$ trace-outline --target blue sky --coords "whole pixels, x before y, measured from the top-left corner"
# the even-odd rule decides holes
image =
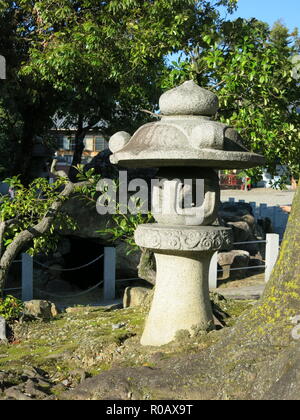
[[[229,16],[229,20],[234,19],[239,17],[248,18],[254,17],[265,22],[269,23],[271,25],[276,21],[280,19],[288,28],[292,30],[296,27],[300,28],[300,0],[238,0],[238,10],[233,15]]]

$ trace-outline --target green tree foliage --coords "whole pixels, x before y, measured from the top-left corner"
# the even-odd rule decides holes
[[[12,296],[8,295],[4,298],[0,298],[0,316],[7,320],[8,321],[12,321],[20,318],[23,312],[23,302]]]
[[[297,31],[291,33],[278,21],[271,30],[266,24],[255,19],[248,21],[241,19],[233,21],[223,22],[218,29],[205,36],[203,40],[207,45],[196,45],[185,60],[179,64],[174,63],[172,72],[167,75],[164,86],[169,87],[176,83],[193,78],[201,85],[214,91],[220,98],[220,108],[217,116],[222,122],[236,127],[253,151],[263,154],[266,158],[267,166],[271,173],[276,174],[276,164],[287,165],[291,173],[298,176],[300,172],[300,137],[299,133],[300,121],[299,107],[300,103],[300,89],[299,80],[293,76],[295,65],[292,58],[299,53],[299,40]]]
[[[34,35],[33,22],[30,14],[14,1],[0,1],[0,54],[6,58],[7,68],[5,80],[0,80],[0,177],[10,176],[14,174],[22,174],[23,181],[28,182],[34,140],[37,135],[43,135],[52,125],[51,117],[56,110],[56,95],[50,84],[39,80],[35,80],[29,75],[21,75],[20,70],[23,64],[29,61],[29,46]]]
[[[29,229],[36,224],[47,215],[52,205],[58,200],[58,196],[62,188],[66,183],[65,178],[59,178],[54,184],[49,184],[48,180],[44,178],[38,178],[32,181],[27,188],[22,184],[18,176],[4,180],[10,187],[11,194],[1,195],[0,221],[3,232],[1,229],[2,250],[6,249],[9,244],[11,244],[18,234],[24,230]],[[56,247],[57,235],[55,228],[61,229],[67,227],[76,228],[71,218],[65,212],[57,212],[48,230],[41,235],[35,237],[28,252],[32,255],[39,252],[46,253]]]
[[[35,135],[44,136],[51,126],[51,117],[55,114],[64,118],[65,126],[75,126],[77,131],[73,166],[79,165],[84,145],[83,140],[88,130],[100,121],[103,132],[110,134],[116,129],[133,130],[148,118],[141,108],[153,110],[161,91],[160,77],[163,71],[165,56],[169,53],[188,49],[190,45],[201,41],[203,35],[210,31],[219,17],[216,6],[223,5],[230,10],[235,7],[236,0],[195,1],[191,0],[112,0],[108,1],[88,0],[42,0],[34,2],[30,0],[1,0],[0,5],[0,53],[7,58],[7,80],[0,83],[0,138],[3,174],[22,174],[22,180],[28,182]]]
[[[27,188],[20,181],[18,176],[5,180],[10,186],[11,190],[11,194],[5,195],[1,195],[0,220],[0,295],[2,295],[4,286],[11,264],[21,251],[26,251],[32,255],[39,252],[46,253],[56,247],[57,231],[65,227],[75,229],[76,226],[72,219],[62,209],[62,205],[73,193],[78,188],[84,188],[81,183],[75,185],[64,178],[60,178],[54,183],[50,185],[46,179],[42,178],[35,179]]]
[[[59,100],[55,107],[59,116],[67,117],[64,124],[75,126],[77,130],[73,166],[80,164],[83,147],[83,139],[88,130],[101,120],[103,132],[111,134],[115,126],[119,130],[133,130],[146,120],[146,115],[140,112],[141,108],[154,109],[160,93],[160,77],[164,67],[165,56],[169,53],[187,49],[191,43],[200,42],[203,34],[215,23],[219,16],[216,6],[223,5],[233,9],[237,0],[196,1],[192,0],[112,0],[108,1],[88,0],[75,1],[71,0],[44,0],[33,2],[29,0],[21,0],[16,2],[2,1],[3,5],[16,15],[22,14],[26,17],[20,23],[18,29],[28,41],[29,54],[27,59],[22,62],[21,75],[51,87],[58,93]],[[52,103],[52,98],[50,94],[47,99]]]

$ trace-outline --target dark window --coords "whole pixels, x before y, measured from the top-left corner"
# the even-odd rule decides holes
[[[101,136],[96,136],[95,139],[95,150],[97,151],[101,151],[107,148],[108,147],[107,145],[107,141]]]

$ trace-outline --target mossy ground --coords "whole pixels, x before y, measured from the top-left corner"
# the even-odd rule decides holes
[[[51,381],[58,384],[66,380],[71,388],[74,384],[70,379],[70,373],[77,369],[83,369],[90,377],[113,367],[119,367],[146,366],[153,367],[161,360],[170,358],[175,355],[190,353],[195,353],[217,342],[221,336],[221,331],[214,331],[208,334],[202,334],[180,340],[158,348],[152,347],[142,347],[139,342],[143,329],[146,313],[145,309],[141,307],[113,310],[109,310],[104,307],[79,306],[61,314],[49,321],[15,322],[13,326],[14,334],[14,342],[7,345],[0,345],[0,370],[14,372],[18,375],[28,366],[35,366],[47,372]],[[254,302],[244,301],[221,300],[218,304],[229,316],[226,322],[228,326],[234,325],[235,320]],[[113,328],[118,324],[123,324],[121,328]]]

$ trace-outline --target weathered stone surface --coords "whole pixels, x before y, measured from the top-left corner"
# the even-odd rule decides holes
[[[44,300],[30,300],[32,301],[28,301],[24,302],[24,314],[28,316],[31,316],[35,318],[46,320],[50,319],[58,314],[58,311],[56,307],[52,302]]]
[[[109,148],[113,153],[118,151],[122,149],[128,142],[130,140],[131,136],[129,133],[123,131],[115,133],[110,139],[109,142]]]
[[[24,390],[26,395],[32,398],[33,397],[37,399],[44,399],[48,396],[46,392],[42,391],[36,381],[29,379],[25,384]]]
[[[156,284],[152,304],[141,340],[142,345],[160,346],[173,341],[182,330],[192,334],[194,330],[208,331],[214,328],[213,315],[209,297],[208,278],[208,274],[209,266],[213,251],[202,252],[170,251],[160,251],[156,250],[155,254],[157,270]]]
[[[234,238],[235,242],[244,242],[248,241],[251,235],[251,231],[249,226],[246,222],[242,221],[239,221],[235,222],[227,222],[227,225],[232,227],[233,231]]]
[[[232,228],[233,238],[234,242],[249,242],[266,239],[266,233],[271,233],[273,232],[270,220],[266,218],[257,221],[253,215],[251,204],[245,203],[238,203],[226,202],[221,204],[219,212],[219,219],[222,225],[227,226]],[[247,251],[252,257],[260,254],[263,258],[265,250],[265,244],[250,243],[248,244],[241,244],[233,246],[236,250],[241,249]]]
[[[48,374],[41,369],[32,366],[28,366],[23,371],[19,372],[14,370],[10,371],[0,372],[0,400],[42,400],[53,399],[53,397],[49,396],[50,392],[50,388],[54,386],[49,379]],[[13,386],[12,384],[18,384]],[[1,390],[3,393],[1,396]]]
[[[223,274],[222,278],[223,280],[229,278],[230,276],[235,277],[242,275],[246,272],[243,270],[236,270],[230,272],[231,268],[248,267],[250,259],[250,255],[249,252],[242,250],[230,250],[232,251],[218,253],[218,263],[223,270]]]
[[[300,380],[299,345],[296,344],[271,355],[267,356],[263,348],[249,349],[249,362],[243,361],[242,363],[234,362],[227,366],[218,359],[217,365],[213,363],[216,359],[209,357],[208,353],[203,351],[198,354],[186,356],[168,361],[157,360],[155,368],[131,368],[113,369],[82,382],[77,388],[64,394],[63,398],[74,400],[111,399],[120,399],[129,400],[133,394],[135,399],[170,399],[179,400],[183,399],[212,400],[300,400]],[[251,361],[255,360],[255,356],[259,359],[257,363]],[[264,357],[259,356],[260,352],[264,353]],[[225,355],[221,355],[222,360],[226,359]],[[132,378],[131,382],[127,378]]]
[[[153,207],[152,213],[155,219],[159,224],[178,225],[188,225],[192,226],[203,225],[208,225],[214,222],[217,217],[217,212],[220,201],[220,194],[219,179],[217,173],[212,169],[191,168],[183,169],[179,173],[177,169],[163,168],[158,173],[156,177],[159,182],[159,186],[154,186],[152,199]],[[189,185],[186,180],[193,180]],[[175,204],[170,207],[170,202]]]
[[[163,115],[205,115],[212,116],[217,112],[218,106],[218,97],[214,94],[202,88],[192,81],[187,81],[181,85],[164,93],[160,98],[159,103],[160,110]]]
[[[144,125],[137,130],[126,145],[111,156],[111,162],[120,166],[140,168],[155,167],[195,167],[236,169],[253,167],[264,163],[264,157],[246,150],[239,135],[234,129],[216,121],[212,121],[210,117],[216,112],[218,105],[218,99],[213,93],[201,88],[192,81],[188,81],[176,88],[164,93],[160,99],[161,112],[163,116],[161,121]]]
[[[222,288],[222,294],[225,298],[237,300],[259,300],[262,296],[265,288],[265,284],[260,284],[253,286],[236,287],[228,288],[230,287]],[[218,291],[220,290],[219,288]]]
[[[230,248],[232,243],[232,231],[228,228],[213,226],[175,226],[152,224],[147,224],[143,225],[139,225],[135,232],[135,240],[138,245],[144,248],[166,250],[189,251],[210,251]]]
[[[154,256],[153,252],[145,248],[142,248],[141,256],[138,267],[138,274],[139,278],[143,279],[149,282],[150,284],[155,285],[156,281],[156,265]]]
[[[68,235],[75,236],[80,238],[84,238],[97,239],[98,242],[103,244],[108,242],[109,235],[105,236],[100,234],[97,230],[104,230],[108,225],[111,220],[110,215],[101,215],[97,213],[96,209],[96,205],[92,205],[86,202],[81,199],[75,197],[66,201],[63,206],[65,212],[71,216],[77,225],[78,228],[75,231],[71,229],[65,229],[59,232],[62,235]]]
[[[218,264],[223,267],[224,266],[229,265],[233,267],[233,268],[249,266],[248,265],[250,257],[249,253],[247,251],[239,250],[233,250],[225,253],[224,252],[218,253]]]
[[[123,300],[123,307],[125,308],[137,306],[142,306],[151,292],[152,288],[138,287],[127,287],[125,290]]]
[[[11,387],[6,389],[5,392],[5,396],[8,398],[15,400],[32,400],[32,398],[24,393],[25,392],[22,392],[18,386],[13,386]]]

